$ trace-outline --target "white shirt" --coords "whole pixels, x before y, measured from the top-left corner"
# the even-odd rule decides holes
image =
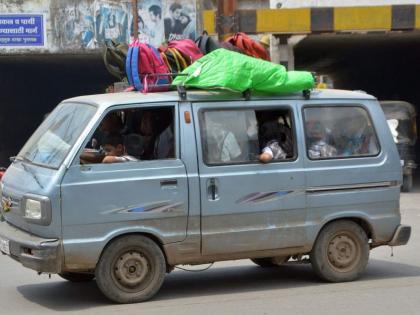
[[[138,161],[138,159],[136,159],[136,158],[129,155],[125,155],[121,156],[116,156],[115,159],[120,162],[131,162]]]

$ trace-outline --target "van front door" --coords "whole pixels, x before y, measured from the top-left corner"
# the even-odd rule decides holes
[[[193,104],[197,135],[201,197],[202,231],[202,255],[225,254],[302,246],[305,242],[305,222],[306,216],[305,205],[304,174],[295,136],[302,131],[296,125],[297,115],[289,101],[266,101],[264,102],[231,102],[228,107],[220,103],[204,104]],[[287,156],[274,158],[270,163],[263,164],[256,158],[263,146],[263,134],[266,127],[272,125],[286,133],[290,144]]]
[[[143,146],[152,148],[146,153],[147,148],[140,150],[139,160],[108,164],[102,163],[81,165],[77,161],[67,172],[62,183],[62,223],[66,267],[78,266],[82,263],[96,261],[98,253],[92,250],[92,243],[97,243],[99,251],[112,237],[128,233],[146,233],[152,235],[162,243],[180,242],[186,237],[188,210],[188,184],[185,166],[179,157],[177,108],[173,106],[161,106],[148,108],[142,107],[138,114],[135,108],[111,111],[108,115],[114,115],[125,118],[124,128],[132,128],[132,136],[125,139],[136,139],[134,132],[139,131],[140,139],[145,142],[147,130],[143,127],[137,128],[137,123],[130,120],[144,120],[142,115],[147,115],[147,120],[144,124],[156,133],[148,138],[149,144]],[[163,115],[168,109],[173,122],[167,121],[167,128],[162,131],[153,127],[157,120],[161,127]],[[138,147],[133,145],[131,149],[133,154]],[[159,116],[155,121],[155,109]],[[149,160],[141,160],[143,156]],[[166,147],[171,149],[164,152]],[[106,147],[110,145],[102,143]]]

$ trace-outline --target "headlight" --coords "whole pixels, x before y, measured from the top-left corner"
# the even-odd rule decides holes
[[[21,214],[23,218],[27,221],[31,223],[48,226],[51,222],[52,211],[50,199],[48,197],[32,194],[25,194],[22,199],[21,206]]]
[[[25,217],[29,219],[31,219],[38,220],[42,218],[42,206],[40,201],[31,199],[26,199],[25,208]]]

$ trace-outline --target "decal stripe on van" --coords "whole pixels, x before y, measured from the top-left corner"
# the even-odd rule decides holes
[[[395,181],[388,181],[386,182],[378,182],[374,183],[358,184],[345,185],[329,186],[311,187],[307,189],[306,190],[307,193],[315,193],[324,192],[335,191],[348,190],[367,189],[382,188],[387,187],[391,187],[400,186],[399,182]]]

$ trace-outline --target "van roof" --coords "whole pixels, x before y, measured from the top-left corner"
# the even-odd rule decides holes
[[[172,102],[181,100],[177,91],[169,91],[167,92],[151,93],[129,92],[102,94],[95,95],[81,96],[65,100],[64,102],[76,102],[93,104],[102,107],[107,107],[117,105],[144,103]],[[244,98],[241,93],[219,90],[187,90],[187,101],[216,101],[243,100]],[[330,89],[316,89],[311,91],[310,99],[377,99],[374,97],[361,91],[354,91]],[[294,99],[303,99],[302,93],[298,93],[283,95],[264,94],[252,93],[251,100]]]

